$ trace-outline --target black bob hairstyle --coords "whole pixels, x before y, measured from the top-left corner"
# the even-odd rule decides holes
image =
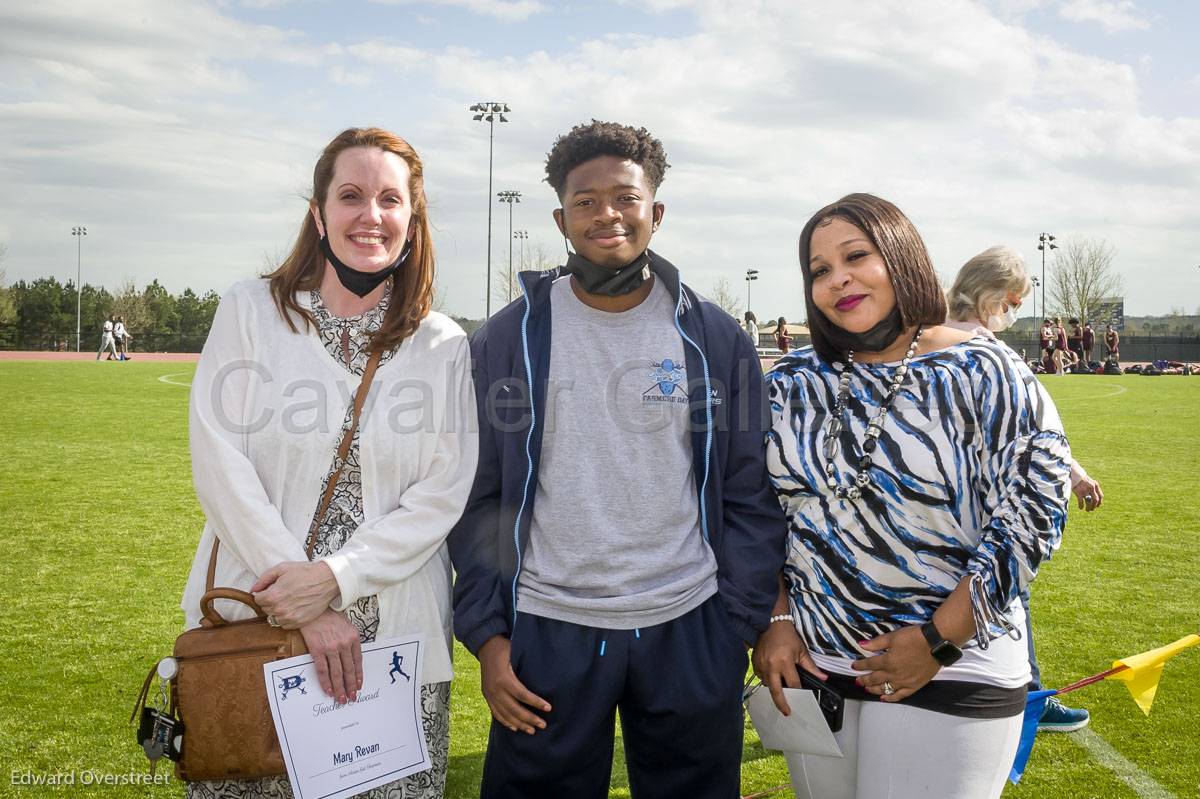
[[[827,363],[844,362],[848,352],[837,343],[844,340],[842,329],[833,324],[815,305],[812,298],[811,241],[814,231],[835,219],[842,219],[862,230],[881,255],[886,265],[904,328],[920,325],[944,324],[947,314],[947,303],[926,247],[912,222],[891,202],[867,193],[852,193],[817,211],[803,228],[799,240],[799,258],[804,281],[805,303],[812,344],[819,357]]]

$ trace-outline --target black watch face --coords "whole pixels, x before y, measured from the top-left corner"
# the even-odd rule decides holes
[[[962,656],[961,650],[950,641],[942,641],[935,647],[931,651],[932,656],[940,663],[945,666],[951,665],[959,660]]]

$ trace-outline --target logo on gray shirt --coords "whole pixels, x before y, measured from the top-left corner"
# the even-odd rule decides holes
[[[684,403],[688,402],[685,382],[686,376],[685,365],[667,358],[657,363],[651,361],[649,377],[652,381],[652,385],[642,393],[643,402],[671,402]]]

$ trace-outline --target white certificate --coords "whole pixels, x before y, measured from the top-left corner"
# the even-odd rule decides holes
[[[424,641],[422,635],[411,635],[363,644],[363,687],[355,701],[339,705],[322,690],[310,654],[264,664],[268,700],[295,799],[343,799],[426,769],[431,765],[422,725],[420,680]]]

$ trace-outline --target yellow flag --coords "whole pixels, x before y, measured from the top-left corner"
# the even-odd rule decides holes
[[[1183,650],[1200,643],[1200,635],[1192,634],[1166,646],[1152,650],[1130,657],[1114,661],[1113,668],[1124,665],[1129,668],[1106,678],[1124,681],[1132,697],[1144,714],[1149,715],[1162,673],[1165,662]]]

